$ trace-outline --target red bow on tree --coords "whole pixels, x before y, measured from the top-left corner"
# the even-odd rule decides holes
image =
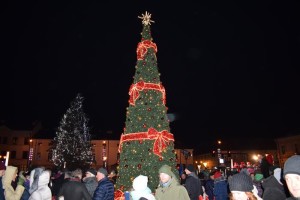
[[[161,152],[166,148],[169,141],[174,141],[174,139],[173,134],[172,134],[165,130],[160,132],[153,128],[149,128],[148,131],[148,138],[151,139],[155,139],[154,144],[154,146],[153,151],[155,155],[161,156]]]

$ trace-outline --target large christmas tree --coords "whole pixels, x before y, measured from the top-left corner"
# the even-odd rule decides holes
[[[160,73],[158,72],[156,52],[157,54],[157,46],[152,41],[150,26],[152,22],[150,14],[146,12],[141,18],[143,25],[142,38],[137,47],[137,58],[136,69],[133,83],[129,90],[129,105],[127,109],[124,132],[121,136],[119,149],[120,153],[119,172],[116,184],[116,191],[115,196],[117,197],[122,195],[124,191],[130,190],[134,178],[141,174],[149,177],[148,185],[153,192],[159,183],[158,172],[159,168],[164,164],[171,166],[176,173],[176,157],[174,147],[174,137],[170,132],[169,121],[167,117],[166,96],[165,90],[160,80]]]
[[[62,118],[54,139],[51,151],[52,151],[52,160],[55,165],[60,169],[65,167],[71,170],[78,168],[84,169],[88,168],[93,160],[92,150],[91,139],[89,132],[88,123],[88,119],[84,112],[83,107],[83,101],[84,99],[79,93],[76,98],[71,102],[71,106],[67,111]]]

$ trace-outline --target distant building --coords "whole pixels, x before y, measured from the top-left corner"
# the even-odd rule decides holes
[[[39,128],[34,127],[32,130],[13,130],[4,125],[0,127],[0,160],[6,160],[6,153],[9,152],[9,164],[17,167],[21,170],[26,170],[30,166],[34,167],[39,166],[43,166],[49,168],[55,167],[51,161],[51,155],[49,154],[49,150],[51,147],[51,139],[41,138],[44,135],[40,132],[44,132]],[[116,167],[119,157],[118,149],[119,145],[119,140],[109,139],[95,139],[90,141],[93,146],[94,162],[92,165],[96,168],[101,167],[105,167],[109,169]],[[178,164],[193,164],[193,149],[175,149],[176,157]],[[40,138],[36,138],[37,135]]]
[[[299,155],[300,153],[300,134],[296,134],[288,136],[275,139],[276,145],[277,143],[278,155],[279,164],[282,168],[284,165],[284,163],[290,156],[298,154],[296,155]]]

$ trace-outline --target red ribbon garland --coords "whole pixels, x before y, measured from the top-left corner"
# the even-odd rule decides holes
[[[130,99],[129,97],[129,102],[131,105],[135,105],[135,102],[136,100],[139,96],[140,91],[147,89],[157,90],[161,92],[162,94],[162,100],[165,105],[166,101],[166,94],[165,89],[161,83],[159,84],[150,83],[146,83],[142,81],[139,82],[131,85],[129,91]]]
[[[167,146],[170,141],[174,141],[174,137],[173,134],[169,133],[168,131],[164,130],[160,132],[153,128],[149,128],[148,131],[149,132],[130,133],[126,134],[122,134],[121,136],[119,148],[119,152],[121,152],[122,148],[122,143],[127,141],[146,140],[155,140],[154,142],[153,149],[153,153],[159,156],[160,158],[162,152]]]
[[[143,60],[144,57],[148,50],[148,48],[153,48],[156,54],[157,50],[157,48],[156,44],[149,40],[145,40],[143,41],[138,43],[137,50],[137,59],[139,60]]]
[[[125,197],[123,192],[121,192],[123,191],[119,189],[115,191],[114,194],[114,200],[125,200]]]

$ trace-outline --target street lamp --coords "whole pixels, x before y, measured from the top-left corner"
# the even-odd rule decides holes
[[[107,166],[107,161],[106,146],[106,141],[103,141],[103,145],[102,143],[103,147],[102,153],[103,167],[106,168]]]
[[[33,140],[31,138],[29,141],[29,149],[28,153],[29,151],[28,155],[27,166],[27,170],[29,170],[29,166],[30,167],[33,156],[33,149],[32,144]]]

